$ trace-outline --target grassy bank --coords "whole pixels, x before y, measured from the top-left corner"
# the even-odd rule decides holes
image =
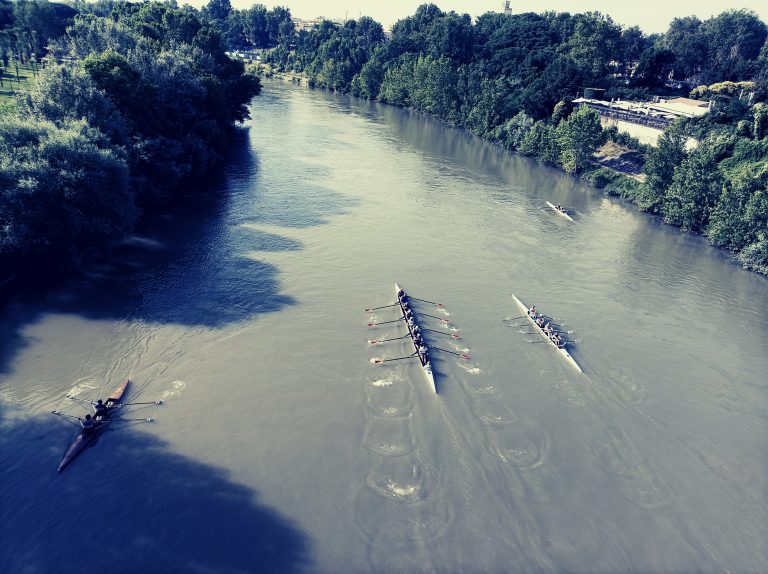
[[[17,61],[10,61],[8,67],[0,67],[0,110],[13,106],[15,102],[15,94],[20,91],[26,91],[36,76],[40,69],[40,64],[34,63],[23,64]]]

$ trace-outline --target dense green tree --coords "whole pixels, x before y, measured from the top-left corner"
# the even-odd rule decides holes
[[[729,10],[704,22],[702,26],[707,45],[707,64],[702,71],[702,82],[709,84],[725,80],[737,81],[747,79],[754,73],[754,62],[758,57],[768,37],[768,28],[753,12],[745,10]]]
[[[97,128],[114,142],[120,144],[127,143],[128,132],[124,119],[106,93],[98,87],[90,75],[80,67],[51,65],[42,70],[40,75],[29,91],[19,96],[19,114],[31,121],[36,118],[43,121],[50,122],[60,127],[70,124],[75,120],[85,119],[88,124]]]
[[[495,138],[506,148],[515,150],[519,149],[526,135],[532,128],[535,122],[532,118],[523,112],[520,112],[496,129]]]
[[[701,71],[706,64],[707,43],[700,19],[695,16],[686,17],[673,19],[658,49],[666,48],[674,54],[674,76],[679,79],[693,78],[698,81]]]
[[[597,148],[605,142],[606,136],[601,127],[599,115],[593,110],[585,106],[581,106],[571,113],[568,117],[557,124],[556,133],[561,151],[560,156],[560,163],[568,173],[577,173],[581,171],[588,165],[590,158]]]
[[[716,145],[712,142],[703,142],[684,159],[674,173],[671,184],[664,197],[663,211],[664,220],[685,230],[697,233],[703,233],[709,223],[711,213],[718,201],[723,187],[723,177],[718,167]]]
[[[655,213],[661,213],[667,189],[671,186],[674,174],[677,168],[687,156],[685,147],[687,138],[682,130],[676,125],[666,130],[659,138],[656,147],[650,149],[646,157],[644,168],[646,176],[646,184],[637,197],[637,202],[641,209]]]
[[[545,121],[540,121],[536,122],[528,133],[524,137],[519,148],[520,152],[526,155],[530,155],[535,157],[540,161],[548,165],[558,165],[562,152],[560,145],[560,141],[557,136],[556,129]]]
[[[55,260],[62,266],[76,259],[85,250],[101,246],[131,230],[137,215],[133,196],[127,184],[127,168],[120,152],[112,148],[101,134],[82,121],[60,127],[44,121],[6,118],[0,120],[0,254],[22,253]]]
[[[711,242],[734,251],[738,251],[755,242],[768,230],[768,169],[767,165],[742,164],[734,172],[727,174],[725,183],[717,204],[712,212],[707,230],[707,234]]]

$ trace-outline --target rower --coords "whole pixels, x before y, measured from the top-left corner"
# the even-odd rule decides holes
[[[407,305],[408,300],[408,296],[404,293],[402,289],[398,292],[398,300],[401,304],[406,305]]]
[[[560,211],[563,211],[563,209],[560,203],[559,202],[556,206],[556,209]]]
[[[550,322],[546,322],[546,323],[543,328],[544,332],[548,334],[551,334],[552,332],[552,328]]]
[[[417,337],[415,336],[421,337],[421,330],[419,326],[415,324],[414,324],[412,328],[412,332],[415,337]]]
[[[545,323],[545,319],[540,315],[536,318],[535,322],[539,327],[543,327]]]
[[[93,408],[95,412],[94,414],[94,418],[104,418],[106,414],[108,409],[101,399],[97,399],[96,403],[92,403]]]
[[[408,326],[412,329],[414,328],[415,324],[415,322],[413,318],[412,317],[407,319]]]
[[[78,420],[83,430],[82,431],[83,436],[87,436],[93,433],[95,428],[94,421],[90,414],[86,414],[84,419],[80,419],[78,416]]]
[[[428,362],[428,349],[426,345],[422,343],[418,348],[418,351],[419,357],[423,359]]]
[[[537,314],[537,311],[535,305],[532,305],[528,311],[528,314],[535,319]]]

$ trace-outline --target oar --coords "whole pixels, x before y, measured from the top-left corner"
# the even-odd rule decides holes
[[[151,418],[129,418],[127,419],[123,418],[115,419],[117,422],[130,421],[154,422],[154,419],[150,417]]]
[[[365,312],[369,312],[375,310],[391,307],[400,304],[396,302],[396,303],[391,304],[383,306],[378,307],[370,308],[365,309]]]
[[[415,312],[413,313],[419,316],[424,316],[437,319],[445,323],[449,323],[449,320],[443,317],[440,317],[420,312],[413,311]]]
[[[509,318],[502,319],[502,321],[511,321],[521,319],[527,317],[525,316],[521,316],[517,317]]]
[[[436,306],[438,308],[444,308],[444,306],[442,303],[432,302],[434,301],[425,300],[413,297],[409,297],[409,298],[414,300],[432,304]]]
[[[367,341],[371,344],[376,344],[390,341],[399,340],[409,336],[408,332],[406,334],[400,337],[391,338],[387,339],[379,340],[369,340]]]
[[[393,320],[376,323],[368,323],[368,326],[371,327],[379,325],[393,323],[398,322],[405,319],[403,318],[405,317],[400,317],[399,319]]]
[[[77,401],[82,402],[82,403],[91,405],[92,403],[91,401],[87,401],[78,397],[70,395],[67,395],[66,398],[68,399]]]
[[[369,361],[374,364],[380,364],[386,362],[401,360],[406,359],[414,358],[418,355],[414,354],[413,354],[411,355],[397,358],[389,359],[384,359],[377,357],[378,358],[373,358]]]
[[[460,339],[460,335],[453,333],[448,333],[436,330],[434,330],[426,328],[421,328],[422,331],[426,331],[436,333],[443,335],[448,335],[455,339]]]
[[[74,419],[78,419],[80,418],[76,416],[63,413],[57,410],[52,410],[51,413],[62,417],[66,417]]]
[[[159,405],[163,404],[163,400],[156,400],[158,401],[142,402],[121,403],[117,405],[115,405],[121,407],[125,406],[138,405],[151,405],[149,404]]]
[[[435,350],[440,351],[459,356],[463,359],[466,360],[470,359],[470,356],[462,353],[459,353],[444,349],[431,346],[428,348],[431,350]]]

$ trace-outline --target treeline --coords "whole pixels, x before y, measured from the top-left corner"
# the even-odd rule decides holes
[[[713,243],[735,252],[745,266],[768,274],[768,206],[766,202],[767,156],[765,100],[768,96],[768,28],[752,11],[731,10],[704,21],[691,17],[674,19],[665,34],[646,35],[637,27],[624,28],[600,13],[486,14],[472,21],[468,15],[442,11],[433,4],[424,4],[413,15],[397,22],[387,38],[380,25],[368,18],[337,25],[329,21],[285,39],[264,58],[273,69],[304,74],[309,84],[424,112],[551,165],[557,165],[638,204],[639,208],[661,215],[665,221],[689,231],[706,234]],[[701,118],[682,121],[672,127],[656,148],[648,148],[613,129],[603,130],[595,112],[571,104],[586,86],[605,89],[605,98],[649,100],[655,95],[681,95],[715,101],[712,112]],[[592,153],[608,138],[646,154],[645,184],[592,165]],[[701,142],[692,151],[684,146],[690,135]]]
[[[19,95],[13,111],[0,117],[0,257],[5,271],[33,260],[43,260],[65,269],[77,264],[86,254],[99,251],[131,231],[142,212],[169,201],[180,186],[205,173],[218,162],[232,125],[248,118],[247,103],[261,90],[258,77],[245,71],[243,64],[227,57],[221,32],[196,10],[158,2],[105,2],[80,5],[61,34],[46,38],[44,54],[46,65],[29,92]],[[24,38],[23,27],[6,13],[4,33]],[[33,2],[16,2],[10,16],[15,17],[21,5]]]

